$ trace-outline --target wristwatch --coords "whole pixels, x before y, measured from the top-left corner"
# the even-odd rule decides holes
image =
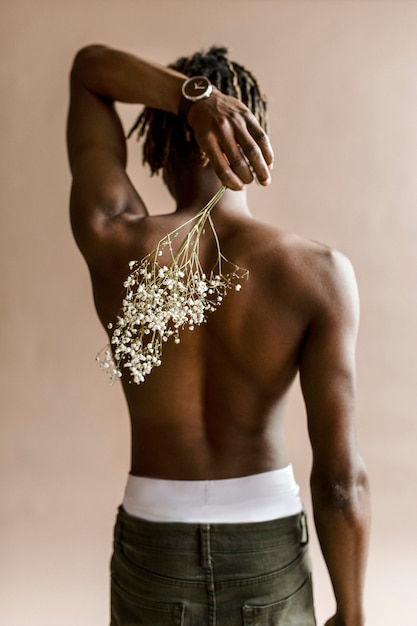
[[[178,116],[184,121],[186,121],[189,110],[193,103],[210,97],[213,90],[213,86],[207,77],[203,76],[194,76],[196,77],[191,77],[184,81],[182,88],[182,95],[179,107]]]

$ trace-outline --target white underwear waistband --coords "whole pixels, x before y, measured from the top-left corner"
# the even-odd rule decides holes
[[[303,507],[299,495],[299,489],[294,477],[292,464],[284,468],[259,474],[235,478],[216,480],[165,480],[129,475],[124,495],[123,508],[129,514],[150,521],[163,522],[210,523],[243,523],[267,521],[300,513]]]

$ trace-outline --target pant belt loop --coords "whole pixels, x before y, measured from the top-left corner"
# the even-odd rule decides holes
[[[210,543],[210,525],[201,525],[200,528],[201,557],[201,565],[203,568],[207,568],[211,566]]]
[[[305,545],[308,543],[309,539],[307,520],[306,513],[304,509],[303,509],[300,515],[300,526],[301,534],[300,541],[301,545]]]

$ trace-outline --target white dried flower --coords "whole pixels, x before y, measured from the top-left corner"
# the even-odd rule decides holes
[[[226,189],[222,187],[204,208],[196,215],[178,228],[161,239],[156,248],[139,262],[130,260],[129,267],[132,271],[124,283],[126,292],[116,323],[108,325],[109,330],[115,326],[111,339],[112,351],[107,347],[96,357],[100,367],[106,371],[112,383],[121,377],[123,368],[129,369],[135,383],[140,384],[153,369],[161,364],[162,346],[172,335],[176,344],[180,343],[179,331],[187,327],[191,330],[207,320],[206,313],[214,311],[221,303],[228,290],[233,287],[239,292],[241,284],[234,281],[247,277],[249,273],[226,259],[221,252],[219,240],[211,216],[211,211]],[[209,275],[203,272],[198,255],[200,238],[208,221],[217,249],[217,261]],[[172,239],[178,236],[182,229],[194,223],[175,254],[172,250]],[[166,246],[171,253],[171,262],[161,267],[157,261]],[[232,269],[227,273],[223,273],[223,265],[230,265]]]

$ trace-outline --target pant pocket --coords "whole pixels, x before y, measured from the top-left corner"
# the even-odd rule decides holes
[[[113,580],[111,592],[111,626],[183,626],[184,622],[184,607],[181,603],[169,602],[163,602],[151,600],[132,595],[121,588]]]
[[[316,622],[314,612],[314,607],[312,590],[311,577],[308,577],[299,589],[289,596],[279,601],[263,605],[251,604],[247,604],[242,608],[243,622],[243,626],[315,626]]]

